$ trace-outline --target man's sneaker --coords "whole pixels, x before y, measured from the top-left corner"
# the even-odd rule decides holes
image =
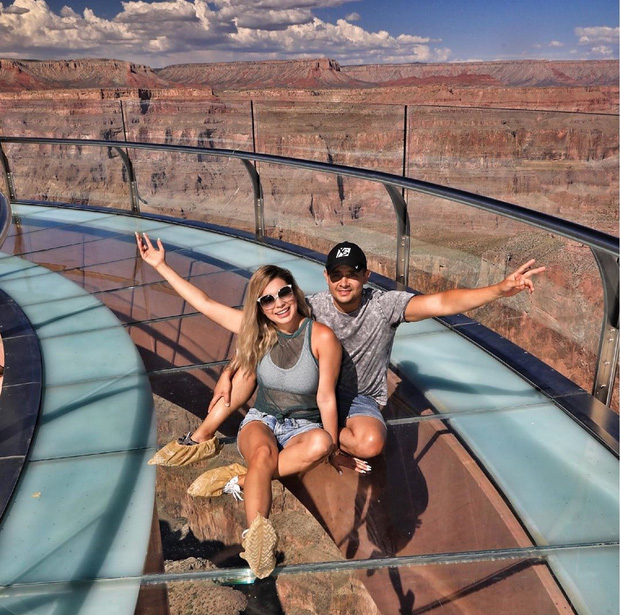
[[[242,533],[242,547],[244,551],[240,553],[240,557],[246,560],[255,576],[260,579],[267,577],[273,572],[276,564],[275,550],[277,545],[277,535],[270,520],[263,517],[258,512],[255,519],[251,524],[250,528]]]
[[[195,497],[214,497],[222,495],[224,493],[232,493],[235,499],[243,499],[236,496],[240,495],[241,489],[236,481],[233,486],[232,480],[247,473],[247,468],[239,463],[234,463],[230,465],[216,468],[207,471],[200,475],[188,488],[187,493]],[[233,493],[238,490],[237,494]],[[229,483],[232,484],[228,488]]]
[[[170,442],[157,452],[148,462],[151,465],[174,466],[184,466],[215,457],[223,447],[216,436],[200,444],[191,439],[191,432],[188,432],[186,435]]]

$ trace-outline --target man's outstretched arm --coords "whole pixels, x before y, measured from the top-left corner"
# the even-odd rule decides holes
[[[545,271],[546,267],[531,268],[536,261],[532,259],[520,267],[514,272],[499,283],[484,287],[472,289],[456,289],[432,294],[415,296],[409,302],[405,310],[405,321],[410,322],[417,321],[432,317],[447,316],[466,312],[488,304],[500,298],[513,296],[525,290],[531,293],[535,291],[532,277]]]

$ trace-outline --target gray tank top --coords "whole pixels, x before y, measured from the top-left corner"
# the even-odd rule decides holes
[[[302,418],[320,423],[320,415],[316,400],[319,377],[318,363],[312,352],[310,344],[313,320],[306,318],[296,332],[290,335],[278,332],[278,341],[270,351],[259,362],[257,370],[258,389],[254,407],[260,411],[275,416],[280,422],[285,418]]]

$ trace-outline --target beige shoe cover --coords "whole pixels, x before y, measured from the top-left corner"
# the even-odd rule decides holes
[[[184,466],[214,457],[218,454],[222,446],[217,437],[214,437],[202,443],[191,445],[184,445],[180,444],[175,440],[171,441],[158,451],[147,463],[151,465],[174,466]]]
[[[192,496],[211,497],[222,495],[224,487],[229,480],[236,476],[246,475],[248,468],[238,463],[234,463],[228,466],[224,466],[209,470],[200,475],[190,486],[186,492]]]
[[[263,517],[258,513],[242,541],[242,547],[246,550],[240,553],[240,557],[246,560],[256,577],[260,579],[267,577],[273,572],[276,564],[275,550],[277,543],[277,535],[270,520]]]

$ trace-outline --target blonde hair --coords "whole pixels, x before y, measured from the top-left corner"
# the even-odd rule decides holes
[[[290,271],[275,265],[266,265],[259,268],[252,276],[248,284],[243,311],[242,323],[240,328],[235,355],[230,365],[234,370],[254,371],[262,358],[277,343],[277,329],[275,325],[265,314],[257,301],[265,288],[272,280],[279,278],[292,286],[297,303],[297,311],[302,317],[310,317],[310,310],[303,294]]]

